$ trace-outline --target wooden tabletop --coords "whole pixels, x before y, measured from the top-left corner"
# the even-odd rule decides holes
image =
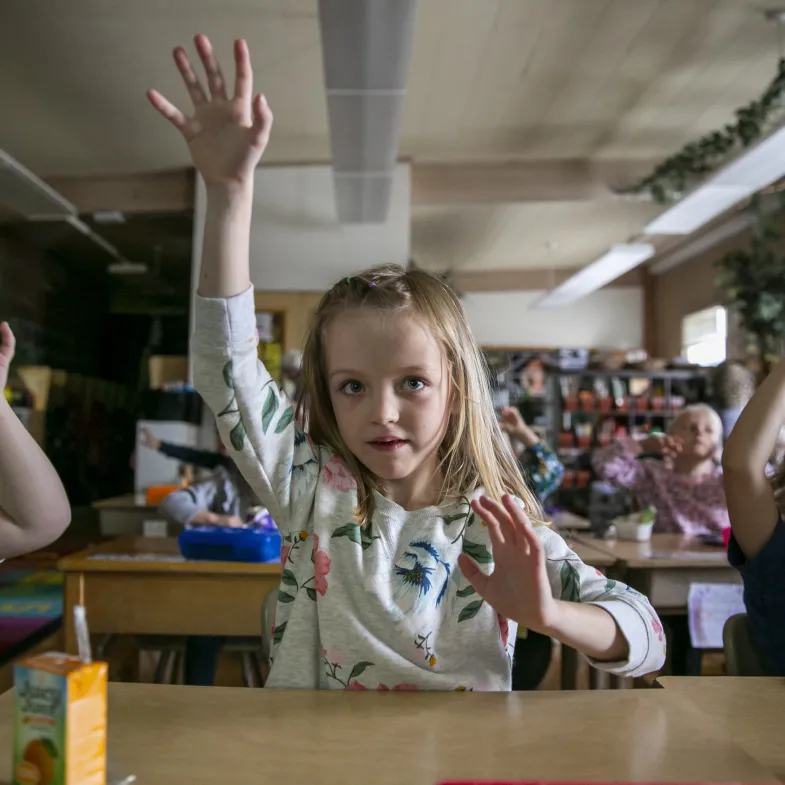
[[[180,785],[264,781],[286,783],[319,782],[352,785],[432,785],[449,780],[492,781],[707,782],[776,783],[774,776],[723,735],[707,725],[701,713],[666,689],[557,693],[357,693],[198,688],[112,683],[109,688],[109,764],[115,775],[135,775],[143,785]],[[10,774],[12,693],[0,698],[0,782]]]
[[[615,557],[586,540],[578,538],[568,532],[559,533],[564,537],[568,545],[579,557],[586,564],[593,567],[609,567],[615,564],[617,560]]]
[[[720,734],[730,736],[736,744],[767,769],[771,771],[785,783],[785,678],[675,677],[664,677],[658,680],[666,689],[706,714],[706,724]]]
[[[158,504],[148,504],[145,493],[131,493],[96,501],[92,504],[93,508],[100,510],[130,510],[143,509],[158,510]]]
[[[123,537],[91,547],[65,557],[58,562],[58,568],[65,572],[101,572],[122,573],[141,572],[205,574],[232,574],[279,575],[281,567],[278,563],[267,564],[243,562],[191,561],[181,559],[177,538],[152,538]]]
[[[706,545],[699,540],[687,538],[682,535],[654,533],[648,542],[638,542],[622,540],[606,540],[593,537],[589,535],[575,533],[574,540],[603,552],[632,569],[677,568],[730,568],[725,550],[721,547]]]

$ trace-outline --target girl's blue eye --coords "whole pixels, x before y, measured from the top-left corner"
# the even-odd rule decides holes
[[[409,378],[404,381],[404,389],[407,391],[419,391],[425,388],[425,384],[422,380],[415,378]]]
[[[360,382],[351,380],[344,383],[341,387],[341,391],[347,394],[351,395],[355,395],[363,392],[363,386]]]

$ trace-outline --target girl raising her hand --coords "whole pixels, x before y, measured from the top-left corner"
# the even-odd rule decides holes
[[[263,95],[252,96],[250,58],[244,41],[235,42],[235,88],[228,84],[206,37],[197,35],[196,47],[208,78],[205,89],[182,48],[173,53],[195,108],[188,118],[154,90],[148,95],[154,107],[182,133],[207,190],[207,209],[192,349],[195,385],[219,419],[222,437],[245,476],[283,533],[282,574],[274,632],[273,665],[267,686],[296,688],[508,690],[516,624],[553,636],[588,655],[597,667],[632,676],[657,670],[664,660],[662,626],[644,597],[586,567],[558,536],[539,522],[539,505],[526,486],[497,424],[481,355],[454,294],[434,276],[389,265],[342,279],[322,297],[304,346],[302,376],[310,433],[298,427],[295,411],[258,359],[253,294],[249,272],[249,242],[255,170],[269,139],[273,116]]]

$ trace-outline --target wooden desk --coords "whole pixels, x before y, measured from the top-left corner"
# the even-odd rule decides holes
[[[258,781],[262,771],[266,781],[286,783],[320,782],[353,785],[431,785],[448,780],[489,781],[707,782],[776,783],[774,776],[721,733],[717,733],[701,713],[667,690],[590,693],[355,693],[197,688],[111,683],[109,689],[109,764],[116,775],[134,774],[143,785],[184,785]],[[0,697],[0,779],[10,774],[12,694]]]
[[[131,493],[98,501],[91,506],[98,511],[101,534],[106,537],[129,536],[141,536],[145,520],[160,520],[157,505],[148,505],[145,493],[137,494]]]
[[[704,726],[714,730],[717,734],[728,736],[754,759],[785,783],[785,678],[744,678],[714,677],[710,678],[664,677],[659,680],[666,691],[670,690],[681,699],[705,714]]]
[[[564,538],[567,544],[579,557],[583,562],[590,566],[598,568],[609,568],[615,565],[617,559],[606,551],[597,547],[592,543],[584,539],[579,539],[569,533],[560,533]]]
[[[695,582],[712,583],[740,583],[740,577],[727,561],[727,555],[723,548],[707,546],[698,541],[671,534],[653,534],[651,540],[643,543],[620,540],[603,540],[580,534],[574,534],[574,540],[603,552],[616,560],[614,571],[620,579],[648,596],[653,605],[662,613],[684,613],[687,607],[687,600],[690,584]]]
[[[91,632],[107,634],[216,635],[239,636],[261,635],[261,610],[264,596],[279,586],[280,568],[279,564],[264,564],[171,560],[179,555],[176,539],[121,538],[65,557],[57,565],[65,574],[64,619],[66,652],[77,653],[73,622],[73,606],[81,601],[85,604]],[[150,558],[122,559],[124,555],[137,556],[151,555]],[[111,558],[101,559],[94,556],[107,553]]]

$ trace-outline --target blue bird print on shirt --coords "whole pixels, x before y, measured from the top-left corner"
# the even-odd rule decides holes
[[[400,607],[403,610],[421,611],[431,601],[438,608],[446,595],[452,571],[450,564],[445,560],[439,550],[428,540],[418,540],[410,543],[402,558],[405,563],[394,565],[394,573],[398,584],[393,595],[400,606],[405,603],[409,608]],[[439,593],[433,599],[432,590],[438,581]]]

